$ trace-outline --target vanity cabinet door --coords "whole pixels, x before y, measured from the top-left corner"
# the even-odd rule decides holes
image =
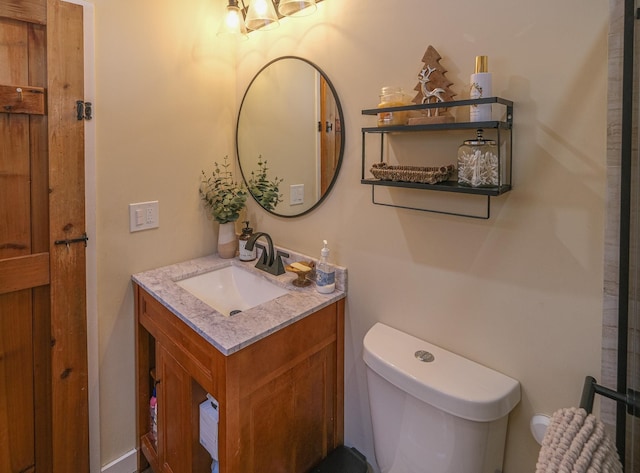
[[[272,473],[303,473],[308,471],[331,451],[342,442],[342,372],[339,367],[343,361],[338,348],[342,343],[342,337],[336,332],[343,322],[337,304],[333,304],[242,350],[232,357],[229,373],[239,373],[238,385],[240,422],[239,461],[230,473],[252,473],[262,471]]]
[[[241,468],[242,473],[262,471],[277,473],[306,472],[322,459],[334,447],[332,431],[333,427],[331,420],[335,418],[333,399],[332,367],[334,360],[331,348],[327,347],[299,363],[291,369],[281,373],[265,385],[250,393],[242,399],[242,441],[246,457]]]
[[[164,347],[157,344],[157,373],[159,382],[156,389],[158,398],[158,454],[162,473],[191,473],[190,443],[191,421],[190,409],[191,403],[191,380],[189,375],[186,371]]]

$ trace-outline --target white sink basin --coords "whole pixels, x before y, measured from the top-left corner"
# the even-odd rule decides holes
[[[286,290],[272,283],[267,280],[236,266],[228,266],[175,282],[180,286],[224,316],[234,315],[240,311],[246,310],[288,293]]]

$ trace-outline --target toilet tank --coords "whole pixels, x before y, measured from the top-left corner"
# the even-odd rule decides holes
[[[520,400],[520,387],[518,381],[491,369],[378,322],[365,335],[363,357],[368,368],[367,375],[376,459],[383,473],[500,473],[502,469],[508,414]]]

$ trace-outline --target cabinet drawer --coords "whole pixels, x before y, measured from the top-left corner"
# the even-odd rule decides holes
[[[296,365],[302,360],[307,359],[313,354],[336,342],[337,313],[336,304],[332,304],[305,318],[296,322],[241,350],[230,357],[230,371],[239,376],[240,387],[245,393],[256,389],[261,385],[268,382],[274,377]]]

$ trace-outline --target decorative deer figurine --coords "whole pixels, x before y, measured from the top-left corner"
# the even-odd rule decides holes
[[[444,102],[442,95],[446,91],[441,88],[435,88],[430,91],[427,85],[430,81],[430,76],[436,69],[429,66],[430,65],[425,65],[418,75],[418,79],[420,84],[422,95],[422,103],[434,103],[430,101],[434,97],[436,102]],[[432,111],[430,108],[428,111],[428,116],[432,116]],[[436,109],[436,115],[438,115],[438,109]]]

